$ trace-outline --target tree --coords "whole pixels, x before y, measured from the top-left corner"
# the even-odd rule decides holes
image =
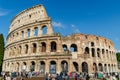
[[[2,66],[4,54],[4,39],[3,34],[0,34],[0,73],[2,70]]]
[[[116,55],[118,63],[119,61],[120,63],[120,52],[117,52]]]

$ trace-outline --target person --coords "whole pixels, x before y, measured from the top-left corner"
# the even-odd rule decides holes
[[[87,72],[86,76],[86,80],[90,80],[89,74]]]
[[[48,73],[46,71],[45,80],[49,80],[48,75]]]
[[[59,76],[57,72],[57,74],[55,80],[59,80]]]
[[[4,80],[11,80],[10,74],[8,72],[6,75],[6,79]]]
[[[78,75],[79,74],[75,73],[75,80],[77,80]]]

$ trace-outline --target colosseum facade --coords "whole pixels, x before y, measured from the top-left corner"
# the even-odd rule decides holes
[[[51,19],[47,14],[45,8],[41,5],[37,5],[30,8],[24,10],[15,16],[11,22],[11,24],[9,28],[9,32],[7,37],[7,41],[5,49],[3,67],[2,71],[11,71],[9,72],[15,71],[19,71],[19,72],[23,70],[30,71],[40,71],[41,74],[44,74],[45,72],[49,72],[53,74],[56,73],[60,73],[61,71],[70,72],[75,72],[73,71],[80,72],[85,72],[92,73],[97,71],[110,72],[116,72],[117,70],[117,63],[114,45],[113,42],[103,37],[89,34],[74,34],[66,36],[62,36],[58,33],[54,33],[53,29],[52,28],[52,23]]]

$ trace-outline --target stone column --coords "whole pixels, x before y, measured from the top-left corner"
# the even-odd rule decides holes
[[[55,64],[57,64],[56,68],[56,72],[59,73],[61,72],[61,63],[59,59],[57,59],[57,63]]]
[[[41,24],[38,28],[38,35],[41,36],[42,36],[42,31]]]
[[[93,48],[89,47],[89,50],[90,58],[92,58],[92,50],[91,49]]]
[[[49,63],[48,59],[46,59],[45,64],[45,74],[46,72],[49,73],[49,67],[50,63]]]
[[[35,71],[39,71],[38,68],[38,61],[36,59],[35,64]]]
[[[51,52],[51,44],[49,40],[47,40],[46,45],[46,52]]]
[[[40,46],[39,42],[35,43],[37,44],[37,49],[36,53],[38,54],[40,52],[39,48],[40,49],[39,45]]]
[[[30,36],[32,36],[33,38],[34,34],[34,27],[31,28]]]
[[[27,63],[26,67],[27,65],[26,71],[30,71],[30,67],[31,63],[28,59]]]
[[[27,38],[27,32],[28,31],[24,30],[24,38]]]
[[[68,71],[71,72],[72,72],[72,60],[70,58],[68,61]]]
[[[47,34],[52,34],[53,33],[51,21],[50,21],[47,26]]]
[[[20,52],[21,56],[24,52],[24,48],[25,49],[23,44],[21,44],[21,54]]]

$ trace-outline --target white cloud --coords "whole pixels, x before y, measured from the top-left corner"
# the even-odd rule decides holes
[[[80,33],[80,30],[73,24],[71,24],[72,30],[74,33]]]
[[[52,24],[54,27],[64,28],[63,24],[61,22],[57,22],[53,21]]]
[[[10,12],[8,10],[0,8],[0,16],[4,16],[8,14]]]

